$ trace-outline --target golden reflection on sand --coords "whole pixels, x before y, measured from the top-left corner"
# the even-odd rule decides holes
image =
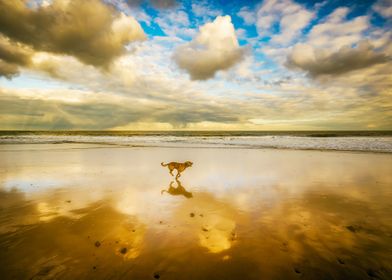
[[[192,198],[193,196],[193,194],[185,189],[182,185],[181,181],[177,179],[176,180],[177,186],[175,187],[173,186],[174,182],[172,181],[170,182],[169,187],[166,191],[165,189],[161,191],[161,194],[167,193],[174,196],[179,195],[181,195],[187,198]]]
[[[0,273],[4,279],[149,279],[158,275],[164,279],[268,279],[313,279],[322,277],[328,279],[387,279],[391,275],[392,237],[392,174],[390,170],[392,159],[390,155],[323,152],[287,151],[196,149],[120,149],[111,148],[74,150],[67,143],[62,149],[34,152],[34,147],[13,153],[2,153],[0,159]],[[160,165],[161,161],[170,162],[173,157],[185,160],[192,159],[194,166],[182,174],[181,180],[174,181]]]
[[[199,233],[200,245],[206,248],[212,253],[219,253],[230,248],[235,237],[234,229],[235,227],[235,222],[233,221],[218,215],[210,215],[203,224],[204,224],[201,229],[203,230]]]

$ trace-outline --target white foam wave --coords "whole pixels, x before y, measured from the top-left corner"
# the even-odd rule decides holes
[[[293,149],[332,150],[351,151],[359,151],[382,152],[392,153],[392,137],[312,137],[284,136],[226,136],[224,137],[212,136],[205,137],[195,136],[105,136],[69,135],[19,135],[17,136],[0,136],[0,144],[48,144],[71,143],[87,143],[136,146],[179,147],[218,147],[222,148],[226,147],[245,148],[270,148]]]

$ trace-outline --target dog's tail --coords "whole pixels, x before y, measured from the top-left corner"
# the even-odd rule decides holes
[[[161,166],[165,166],[164,167],[168,165],[170,163],[164,164],[164,162],[161,162]]]

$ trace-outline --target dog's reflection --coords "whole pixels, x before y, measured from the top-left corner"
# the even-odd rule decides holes
[[[168,189],[166,190],[162,190],[161,193],[162,194],[165,192],[169,193],[169,194],[174,196],[181,195],[185,196],[187,198],[191,198],[193,197],[192,193],[187,191],[182,185],[180,181],[177,179],[176,178],[177,187],[173,187],[173,180],[170,184]]]

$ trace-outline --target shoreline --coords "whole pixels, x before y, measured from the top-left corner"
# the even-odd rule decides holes
[[[0,148],[8,145],[12,146],[25,145],[85,145],[96,145],[92,147],[80,148],[75,148],[78,149],[111,148],[153,148],[160,149],[158,148],[181,149],[225,149],[230,150],[234,149],[255,150],[272,150],[307,151],[330,152],[354,153],[367,154],[392,154],[392,151],[366,150],[335,149],[331,148],[301,148],[283,147],[279,147],[251,146],[230,145],[218,146],[219,145],[213,146],[204,145],[206,146],[184,145],[147,145],[119,144],[113,143],[91,142],[64,142],[54,143],[56,142],[48,143],[0,143]],[[0,150],[1,151],[7,151],[5,150]]]

